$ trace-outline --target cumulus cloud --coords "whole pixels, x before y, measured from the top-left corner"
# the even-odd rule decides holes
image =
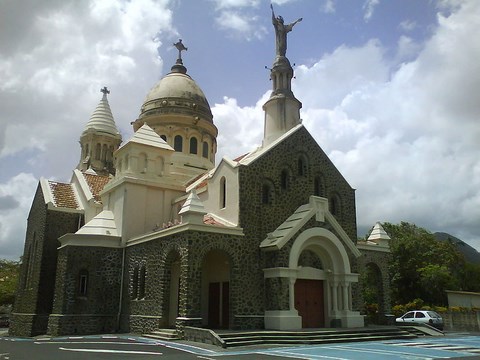
[[[26,218],[33,199],[38,180],[31,174],[20,173],[0,185],[0,250],[1,258],[18,259],[18,254],[21,254],[23,250],[26,224]]]
[[[303,114],[305,123],[357,191],[357,209],[359,226],[366,230],[377,220],[395,222],[403,220],[415,222],[434,231],[449,229],[458,236],[479,245],[480,191],[480,160],[477,156],[480,150],[478,119],[480,104],[475,98],[480,88],[480,68],[476,61],[480,56],[480,44],[471,41],[480,23],[478,16],[479,6],[477,2],[470,2],[449,16],[439,15],[438,29],[428,41],[415,59],[397,66],[383,56],[381,44],[370,42],[359,48],[339,48],[312,66],[297,68],[296,92],[306,105]],[[334,74],[341,70],[345,76]]]
[[[335,2],[332,0],[325,0],[322,5],[321,7],[321,11],[324,13],[330,14],[335,13],[336,9],[335,8]]]
[[[478,119],[480,104],[476,99],[480,89],[480,68],[476,59],[480,58],[480,43],[473,41],[480,23],[478,16],[480,3],[471,1],[451,12],[438,14],[438,25],[430,39],[420,46],[405,36],[399,39],[396,59],[391,60],[380,42],[372,40],[359,47],[342,46],[309,66],[297,65],[293,89],[296,96],[303,104],[301,115],[305,125],[353,187],[357,189],[357,207],[359,235],[363,236],[376,221],[410,221],[433,231],[448,231],[480,249],[480,190],[480,149]],[[226,98],[223,104],[215,104],[213,111],[221,134],[235,134],[222,145],[219,137],[219,148],[226,145],[226,152],[235,156],[261,143],[263,129],[259,122],[263,117],[261,106],[268,97],[266,93],[255,107],[239,107],[234,99]]]
[[[366,0],[363,6],[364,12],[364,20],[365,22],[369,22],[372,17],[374,13],[375,7],[381,2],[378,0]]]
[[[260,20],[258,16],[253,16],[253,15],[233,10],[224,10],[217,16],[216,21],[220,28],[232,36],[241,37],[247,40],[251,40],[255,38],[260,39],[268,32],[265,26],[259,24]]]
[[[78,160],[76,151],[65,151],[78,143],[78,137],[101,97],[100,88],[107,85],[111,91],[109,99],[115,117],[125,121],[116,123],[126,139],[131,132],[130,121],[135,120],[144,96],[155,82],[153,76],[161,74],[162,61],[158,56],[158,48],[162,45],[160,38],[177,33],[172,25],[172,14],[167,0],[143,0],[129,1],[119,0],[91,1],[55,0],[44,2],[25,0],[20,7],[14,0],[2,4],[0,42],[0,107],[2,111],[0,122],[0,159],[2,166],[0,177],[4,200],[14,198],[20,205],[8,212],[0,211],[0,258],[16,253],[20,253],[18,245],[6,246],[10,242],[23,241],[25,230],[25,219],[35,188],[34,175],[25,175],[21,171],[42,175],[48,178],[66,180]],[[17,182],[25,184],[16,193],[12,190]]]

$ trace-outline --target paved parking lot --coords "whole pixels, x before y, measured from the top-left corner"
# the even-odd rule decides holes
[[[86,336],[53,338],[43,337],[32,339],[27,339],[0,337],[0,360],[33,359],[116,359],[217,359],[221,358],[232,359],[312,359],[355,360],[397,359],[414,360],[450,358],[480,359],[480,336],[465,334],[452,334],[445,337],[424,337],[413,340],[400,340],[330,344],[316,346],[306,345],[283,347],[266,347],[231,349],[222,349],[211,346],[205,346],[194,343],[161,341],[140,337],[125,335]]]

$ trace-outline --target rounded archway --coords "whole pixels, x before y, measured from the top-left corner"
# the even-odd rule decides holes
[[[352,283],[358,282],[358,275],[351,273],[350,261],[344,244],[334,233],[324,228],[311,228],[301,233],[294,242],[290,251],[289,260],[289,267],[297,276],[292,279],[289,292],[290,296],[290,310],[296,310],[302,319],[302,327],[322,327],[339,326],[350,327],[363,325],[363,318],[356,312],[352,311]]]
[[[165,294],[169,294],[165,298],[165,303],[163,311],[165,320],[165,324],[169,327],[174,327],[179,313],[179,294],[180,288],[181,260],[179,252],[173,249],[168,255],[165,262],[166,279],[165,286]]]
[[[211,250],[205,256],[202,265],[202,297],[201,310],[204,325],[210,328],[217,329],[228,328],[230,323],[230,266],[231,262],[228,255],[224,252],[220,250]]]

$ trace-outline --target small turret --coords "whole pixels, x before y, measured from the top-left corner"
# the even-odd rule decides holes
[[[121,136],[116,126],[108,101],[107,95],[111,92],[105,87],[101,89],[103,96],[92,115],[80,137],[81,151],[80,161],[76,169],[83,171],[90,169],[102,175],[114,174],[115,170],[113,166],[113,152],[118,149],[122,141]]]

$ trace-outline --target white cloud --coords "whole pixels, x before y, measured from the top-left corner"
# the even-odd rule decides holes
[[[321,7],[321,11],[324,13],[331,14],[335,13],[336,9],[335,8],[335,2],[332,0],[324,0],[324,2],[322,6]]]
[[[415,21],[409,20],[404,20],[399,24],[399,28],[403,30],[408,32],[413,30],[417,27],[417,23]]]
[[[366,0],[363,6],[364,14],[364,20],[365,22],[369,22],[373,15],[375,8],[380,2],[379,0]]]
[[[305,125],[353,187],[357,189],[357,208],[359,231],[362,236],[377,221],[401,222],[410,221],[433,231],[447,231],[480,249],[480,157],[480,128],[478,122],[480,103],[475,100],[480,90],[480,69],[477,61],[480,57],[480,43],[473,41],[480,26],[480,4],[472,0],[448,16],[440,14],[438,28],[422,48],[405,36],[398,41],[397,60],[403,62],[398,64],[387,57],[381,44],[373,39],[360,47],[352,48],[341,46],[311,66],[297,66],[293,92],[303,103],[302,116]],[[242,140],[249,146],[260,143],[263,130],[257,120],[263,117],[260,106],[267,98],[268,94],[253,108],[239,108],[234,99],[226,99],[224,104],[214,106],[216,123],[225,127],[219,134],[237,134],[229,139],[227,147],[244,149],[234,155],[250,150],[242,146]]]
[[[1,258],[18,259],[18,254],[22,254],[25,237],[27,215],[31,205],[38,181],[32,174],[20,173],[4,183],[0,183],[0,250]]]
[[[210,0],[215,3],[217,9],[239,8],[252,7],[256,7],[260,4],[260,0]]]
[[[158,0],[105,0],[75,1],[69,0],[41,2],[25,0],[21,7],[15,2],[2,3],[0,42],[0,107],[2,111],[0,122],[0,159],[2,171],[0,177],[4,191],[8,194],[15,182],[26,181],[22,172],[40,174],[48,178],[68,179],[78,160],[78,151],[65,151],[77,145],[79,135],[101,97],[100,88],[106,85],[111,91],[109,98],[114,116],[123,122],[116,122],[123,134],[131,132],[129,121],[134,121],[145,95],[161,72],[162,62],[156,49],[161,45],[160,38],[175,34],[172,24],[172,11],[167,7],[170,1]],[[12,254],[7,242],[23,242],[25,218],[30,204],[23,203],[10,214],[0,214],[0,258]],[[30,202],[35,189],[30,182],[14,196],[27,196]],[[21,253],[17,245],[11,245],[17,253]]]
[[[215,123],[219,131],[217,139],[218,146],[217,159],[218,164],[220,160],[225,155],[232,159],[244,154],[259,146],[263,138],[263,112],[262,107],[269,96],[267,92],[256,104],[254,107],[240,107],[235,99],[225,97],[223,104],[215,104],[212,108]]]

